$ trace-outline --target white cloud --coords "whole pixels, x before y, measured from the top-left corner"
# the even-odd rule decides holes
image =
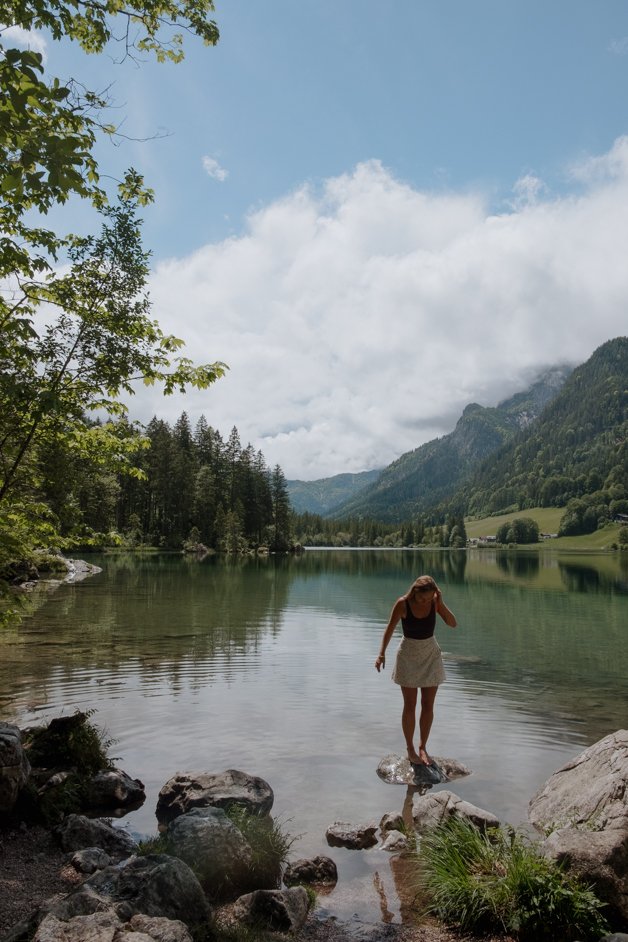
[[[610,52],[616,55],[624,55],[628,54],[628,36],[620,39],[615,40],[611,41],[608,48]]]
[[[26,48],[42,55],[44,62],[46,61],[46,56],[47,48],[45,39],[42,34],[32,30],[28,30],[19,26],[11,26],[9,27],[0,27],[1,38],[5,42],[9,40],[17,46]]]
[[[202,163],[205,170],[210,177],[219,181],[220,182],[224,182],[228,176],[228,171],[222,167],[216,159],[205,155],[202,159]]]
[[[194,422],[201,413],[225,435],[236,424],[243,440],[263,450],[269,464],[280,463],[289,477],[313,478],[385,465],[402,453],[451,430],[466,403],[492,404],[521,387],[539,367],[563,361],[582,362],[603,341],[626,332],[628,294],[628,140],[622,141],[579,176],[578,193],[550,200],[535,183],[523,208],[501,215],[492,214],[480,193],[422,193],[399,181],[376,161],[361,164],[352,172],[327,181],[320,191],[305,187],[250,215],[243,236],[204,246],[190,256],[158,264],[151,281],[154,313],[164,328],[186,339],[189,354],[198,361],[223,359],[231,371],[209,391],[175,399],[155,399],[142,390],[132,405],[132,413],[147,418],[154,412],[172,421],[185,408]]]

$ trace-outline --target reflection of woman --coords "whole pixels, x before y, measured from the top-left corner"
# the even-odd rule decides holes
[[[441,592],[432,577],[423,575],[415,581],[408,592],[396,601],[383,636],[379,654],[374,664],[378,672],[385,666],[385,651],[397,624],[401,619],[403,631],[403,637],[397,653],[391,680],[401,686],[403,697],[402,728],[406,742],[408,759],[413,763],[428,765],[432,763],[426,749],[433,718],[434,703],[438,687],[445,679],[445,675],[440,648],[434,637],[434,631],[437,612],[449,627],[456,627],[456,618],[443,601]],[[413,743],[416,725],[417,691],[421,688],[421,706],[419,722],[420,743],[417,753]]]

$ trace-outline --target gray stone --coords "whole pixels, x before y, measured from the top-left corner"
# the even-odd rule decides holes
[[[432,757],[432,765],[428,766],[415,764],[411,764],[407,757],[391,754],[381,760],[377,769],[378,776],[383,780],[391,784],[406,784],[430,787],[436,784],[444,783],[456,778],[462,777],[470,774],[470,770],[457,760],[440,757]]]
[[[406,834],[398,830],[390,830],[386,832],[382,845],[382,849],[391,852],[400,852],[406,850],[410,845],[410,841]]]
[[[183,923],[161,917],[150,917],[139,914],[135,916],[127,923],[123,923],[114,912],[106,910],[92,914],[73,917],[66,922],[51,914],[46,915],[40,924],[32,942],[192,942],[192,937]]]
[[[338,875],[336,864],[329,856],[317,856],[310,859],[302,858],[288,865],[283,876],[283,880],[286,886],[302,885],[321,886],[332,886],[337,883]]]
[[[127,925],[135,932],[141,932],[147,935],[155,942],[192,942],[192,938],[186,926],[183,922],[162,917],[152,917],[141,914],[137,914],[132,917]],[[122,941],[127,942],[126,938]]]
[[[582,827],[598,831],[609,828],[628,829],[628,730],[619,730],[594,744],[554,773],[531,800],[529,807],[529,820],[538,829],[544,831],[567,827]]]
[[[112,769],[99,771],[91,780],[87,788],[86,801],[88,808],[114,808],[139,807],[144,801],[146,796],[144,784],[138,779],[131,779],[124,770]]]
[[[98,870],[109,866],[114,862],[110,855],[98,847],[92,847],[77,851],[71,855],[70,863],[78,872],[86,874],[91,874]]]
[[[253,926],[259,930],[286,932],[297,932],[306,921],[308,909],[308,898],[306,890],[302,887],[295,887],[285,890],[259,890],[241,897],[235,902],[233,913],[238,921],[247,925]]]
[[[604,914],[612,927],[625,927],[628,923],[628,829],[609,828],[602,831],[591,831],[569,827],[555,830],[539,845],[542,853],[564,866],[586,883],[591,885],[599,899],[607,904]]]
[[[54,907],[54,913],[62,918],[68,918],[76,914],[75,909],[84,909],[98,901],[100,908],[111,908],[125,922],[138,913],[182,921],[188,926],[202,925],[207,922],[211,914],[210,908],[197,878],[185,861],[165,855],[150,855],[141,857],[132,857],[118,865],[105,868],[88,878],[77,893],[69,896]]]
[[[156,813],[159,823],[166,823],[196,807],[218,807],[227,809],[235,805],[243,808],[249,813],[263,816],[270,813],[274,800],[274,794],[269,784],[259,777],[237,770],[228,770],[219,774],[202,773],[178,773],[163,786],[158,797]]]
[[[10,812],[14,806],[20,791],[27,781],[30,773],[30,765],[22,744],[20,731],[18,727],[8,723],[0,723],[0,812]]]
[[[361,826],[357,826],[344,822],[335,822],[326,830],[326,836],[329,846],[345,847],[353,849],[365,849],[374,846],[378,841],[376,836],[377,828],[376,824],[372,824]]]
[[[168,826],[167,841],[174,854],[194,867],[205,889],[213,894],[222,894],[229,887],[243,889],[247,887],[253,855],[251,847],[238,829],[227,816],[223,808],[196,808],[174,819]]]
[[[33,942],[118,942],[119,936],[117,932],[123,928],[123,923],[113,912],[105,911],[89,915],[77,916],[66,922],[51,914],[44,917],[37,930]],[[125,942],[128,938],[129,942],[137,942],[132,935],[125,938]]]
[[[390,812],[385,814],[380,821],[380,831],[383,832],[394,830],[403,830],[404,824],[403,815],[399,812]]]
[[[91,819],[81,815],[72,814],[67,816],[55,831],[59,839],[62,849],[66,851],[73,851],[96,847],[103,850],[116,860],[124,859],[137,851],[137,843],[126,831],[112,826],[108,821],[101,819]]]
[[[467,802],[448,790],[443,790],[434,794],[415,796],[413,808],[413,821],[418,832],[430,829],[439,825],[454,817],[466,820],[482,830],[499,826],[499,821],[494,815]]]

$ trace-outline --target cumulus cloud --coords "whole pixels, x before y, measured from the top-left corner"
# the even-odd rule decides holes
[[[220,165],[216,159],[209,156],[204,156],[202,159],[203,166],[209,177],[223,183],[228,177],[228,171]]]
[[[17,25],[4,28],[0,27],[0,31],[3,41],[8,41],[20,47],[23,47],[42,55],[44,62],[46,61],[46,54],[47,48],[45,39],[42,34],[32,30],[29,30]]]
[[[404,452],[451,430],[465,405],[473,400],[489,406],[528,383],[539,368],[559,362],[583,362],[603,341],[626,332],[628,294],[628,140],[620,140],[608,154],[581,168],[576,193],[549,199],[538,180],[524,186],[520,207],[496,216],[481,193],[432,193],[419,191],[393,177],[377,160],[365,163],[315,189],[306,186],[250,215],[243,234],[158,265],[150,281],[155,315],[163,326],[182,337],[196,361],[223,359],[231,371],[209,391],[173,400],[148,399],[143,391],[132,405],[132,412],[174,419],[185,408],[193,422],[201,413],[225,435],[236,424],[243,440],[262,450],[269,464],[280,463],[288,477],[308,479],[384,466]]]

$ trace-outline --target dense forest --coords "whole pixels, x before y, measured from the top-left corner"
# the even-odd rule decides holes
[[[628,513],[628,338],[620,337],[602,344],[586,362],[572,372],[558,395],[549,403],[536,422],[518,435],[479,467],[470,481],[448,502],[444,502],[439,511],[449,512],[462,505],[467,513],[478,516],[522,510],[533,507],[567,507],[559,530],[563,535],[591,532],[617,515]]]
[[[171,549],[192,548],[199,544],[224,552],[239,553],[264,545],[272,551],[286,551],[290,546],[289,502],[283,472],[279,466],[269,470],[261,453],[250,446],[242,447],[237,429],[233,428],[226,441],[201,417],[192,430],[187,414],[183,413],[173,426],[158,418],[153,419],[138,438],[136,455],[123,473],[114,473],[108,469],[100,470],[91,463],[64,450],[55,455],[49,452],[42,456],[42,497],[58,521],[61,533],[96,544],[158,547]]]

